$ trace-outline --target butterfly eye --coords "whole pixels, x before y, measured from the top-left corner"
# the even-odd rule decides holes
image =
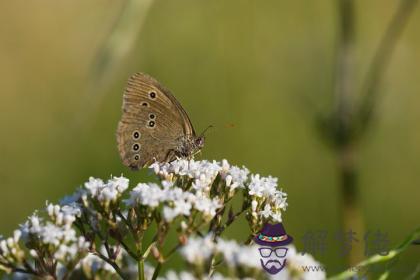
[[[155,122],[153,121],[149,121],[148,126],[150,127],[154,127],[155,126]]]
[[[149,118],[151,119],[155,119],[155,115],[151,113],[150,115],[149,113]]]
[[[202,148],[204,145],[204,137],[199,137],[195,140],[195,144],[199,147]]]
[[[146,102],[144,102],[140,105],[147,107],[148,107],[148,103]]]
[[[137,140],[138,139],[140,138],[140,132],[136,131],[133,133],[133,138]]]
[[[139,160],[140,156],[139,158],[139,155],[136,154],[134,157],[134,161],[135,159],[136,161]]]
[[[149,94],[150,98],[155,99],[156,97],[156,92],[153,91],[149,92]]]
[[[136,143],[132,146],[132,147],[134,151],[138,151],[140,149],[140,145]]]

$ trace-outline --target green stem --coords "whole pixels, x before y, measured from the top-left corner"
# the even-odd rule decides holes
[[[370,64],[362,87],[362,98],[358,107],[360,120],[362,125],[366,126],[368,121],[371,119],[373,112],[375,103],[377,103],[378,95],[379,94],[378,87],[381,79],[388,66],[393,53],[408,21],[416,7],[418,0],[401,0],[388,26],[381,39]]]
[[[404,251],[416,240],[420,237],[420,228],[418,228],[403,241],[399,246],[392,250],[386,255],[381,255],[377,254],[372,256],[356,265],[355,267],[362,268],[374,264],[388,261],[394,258]],[[328,279],[331,280],[343,280],[351,278],[357,274],[357,270],[347,270],[343,272]],[[383,277],[387,277],[389,271],[386,271]]]
[[[156,280],[158,276],[162,266],[162,264],[163,263],[159,262],[156,267],[153,274],[152,279],[152,280]]]
[[[122,271],[118,265],[111,259],[107,257],[99,252],[95,251],[94,254],[112,266],[117,274],[122,278],[120,279],[127,279]]]
[[[144,266],[144,259],[142,258],[140,258],[138,262],[138,278],[139,280],[143,280],[145,279]]]
[[[144,265],[144,259],[142,253],[142,238],[140,238],[136,245],[137,245],[137,249],[138,261],[137,260],[138,268],[138,279],[141,280],[145,280]]]
[[[215,268],[215,256],[213,255],[209,264],[208,275],[208,279],[212,279],[211,278],[213,275]]]
[[[246,211],[246,208],[243,208],[242,210],[234,214],[233,217],[229,218],[224,225],[221,226],[217,228],[216,235],[219,236],[220,236],[226,228],[230,226],[240,215]]]

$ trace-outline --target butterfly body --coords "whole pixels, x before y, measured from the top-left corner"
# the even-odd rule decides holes
[[[189,157],[199,152],[204,145],[204,140],[203,136],[187,135],[186,135],[179,140],[179,144],[176,148],[175,151],[176,156],[181,157],[185,157],[183,158]]]
[[[119,152],[124,164],[134,169],[138,169],[156,161],[161,162],[170,162],[178,157],[185,158],[191,157],[196,153],[204,146],[204,136],[197,136],[188,115],[170,91],[165,88],[153,78],[143,73],[138,73],[130,77],[125,90],[123,100],[123,113],[117,129],[117,139]]]

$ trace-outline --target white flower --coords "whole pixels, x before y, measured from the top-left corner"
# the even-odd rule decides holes
[[[237,258],[238,266],[240,267],[247,266],[245,267],[256,268],[260,268],[261,266],[259,259],[260,257],[258,249],[258,246],[252,245],[254,246],[240,246],[240,250],[237,254]]]
[[[280,209],[276,209],[272,208],[269,204],[266,204],[263,210],[259,212],[259,215],[265,218],[266,219],[271,219],[272,222],[282,222],[282,218]]]
[[[84,186],[90,193],[92,196],[96,196],[99,191],[103,188],[104,184],[104,183],[101,179],[93,178],[95,177],[90,177],[88,182],[85,183]]]
[[[271,208],[269,204],[266,204],[263,211],[260,212],[261,215],[265,218],[267,218],[271,216],[272,214]]]
[[[280,211],[275,211],[277,212],[272,212],[271,215],[272,221],[275,222],[282,222],[282,216]]]
[[[230,166],[229,162],[225,159],[223,159],[220,165],[221,167],[221,171],[223,172],[227,172],[229,170]]]
[[[239,245],[236,241],[230,240],[229,241],[219,238],[217,243],[217,247],[216,248],[218,253],[220,253],[224,256],[224,260],[225,260],[228,266],[235,266],[237,263],[237,255],[240,249],[239,250]]]
[[[162,177],[166,178],[170,178],[170,174],[181,176],[187,176],[196,180],[195,184],[199,187],[207,186],[211,184],[222,169],[218,162],[214,161],[211,162],[206,160],[198,161],[182,159],[178,159],[169,163],[165,163],[161,164],[155,163],[150,167],[154,172]]]
[[[108,202],[115,202],[128,187],[128,179],[127,179],[123,177],[114,177],[108,181],[107,184],[103,185],[99,190],[97,197],[99,201],[107,203]]]
[[[137,205],[143,205],[148,206],[153,208],[158,206],[160,202],[164,196],[164,192],[157,184],[151,183],[147,184],[143,183],[139,183],[132,191],[131,190],[129,199],[125,200],[125,204],[130,207],[133,207]]]
[[[21,226],[20,230],[14,232],[14,237],[8,240],[8,244],[12,240],[17,243],[21,237],[25,243],[29,241],[38,243],[36,246],[48,248],[48,252],[43,252],[52,256],[59,262],[66,264],[78,259],[81,256],[86,253],[89,248],[90,243],[86,241],[84,237],[78,237],[75,230],[72,226],[75,217],[72,210],[68,213],[68,209],[64,209],[58,205],[48,204],[47,211],[52,221],[45,221],[34,214]],[[38,253],[34,250],[29,250],[29,254],[34,258],[38,258]]]
[[[33,215],[29,217],[25,224],[21,225],[20,228],[22,234],[22,238],[23,238],[25,242],[28,241],[29,235],[32,234],[40,232],[42,228],[41,228],[40,224],[41,222],[41,218],[38,217],[36,213],[33,214]]]
[[[79,188],[78,188],[76,192],[71,195],[67,196],[60,200],[60,205],[65,205],[78,204],[80,199],[85,196],[88,191],[87,189]]]
[[[166,206],[163,209],[163,215],[164,219],[168,222],[170,222],[176,217],[179,215],[173,208]]]
[[[303,280],[321,280],[326,279],[326,274],[322,265],[318,262],[309,254],[304,254],[298,253],[292,244],[289,248],[287,255],[286,269],[284,269],[277,274],[273,279],[280,279]]]
[[[82,212],[81,210],[81,206],[80,205],[76,203],[71,203],[73,204],[64,205],[61,207],[61,211],[66,215],[77,217],[80,217]]]
[[[208,192],[210,189],[212,182],[212,180],[210,180],[203,175],[202,174],[201,178],[196,179],[192,184],[192,188],[197,191],[204,192]]]
[[[251,204],[251,208],[252,212],[256,212],[257,206],[258,206],[258,202],[254,199],[255,200],[252,200]]]
[[[248,179],[249,170],[248,169],[244,167],[240,168],[236,166],[231,166],[229,170],[227,172],[226,181],[226,185],[232,190],[233,190],[239,187],[239,188],[243,188],[245,187],[245,183]]]
[[[122,177],[113,177],[105,184],[102,180],[91,177],[88,182],[86,182],[84,186],[88,193],[91,197],[98,200],[104,207],[108,207],[111,202],[115,202],[121,197],[124,192],[128,187],[128,179],[121,176]]]
[[[271,177],[272,176],[266,177],[262,177],[258,174],[254,175],[251,175],[251,182],[249,185],[249,194],[253,196],[262,197],[267,197],[271,196],[275,194],[277,190],[277,178]]]
[[[175,207],[173,208],[166,206],[164,207],[163,212],[164,219],[169,222],[173,220],[176,216],[183,215],[188,216],[190,215],[190,211],[192,207],[191,203],[188,202],[183,200],[175,200],[174,203]]]
[[[174,184],[174,182],[166,180],[162,180],[161,183],[164,189],[172,187]]]
[[[190,237],[187,242],[182,248],[180,253],[183,255],[187,262],[197,264],[202,264],[205,260],[209,259],[212,254],[215,247],[215,243],[213,242],[213,238],[211,235],[207,235],[205,238],[197,237]]]
[[[89,253],[86,257],[82,259],[79,265],[80,265],[86,269],[89,269],[92,273],[94,275],[100,271],[104,270],[112,273],[116,273],[114,269],[111,265],[104,261],[100,258],[93,254]]]
[[[81,215],[81,210],[80,206],[76,203],[72,203],[71,205],[63,205],[65,206],[55,205],[49,203],[47,206],[47,212],[50,217],[55,223],[56,225],[60,225],[68,227],[71,227],[72,223],[76,220],[76,217],[80,217]]]
[[[22,232],[19,230],[14,230],[13,235],[13,239],[15,243],[18,243],[22,235]]]
[[[78,237],[77,240],[73,240],[76,241],[69,244],[63,244],[59,245],[58,250],[55,252],[54,257],[58,260],[62,262],[69,262],[74,259],[79,255],[77,254],[82,254],[86,252],[89,248],[90,243],[86,241],[84,237]]]
[[[217,214],[218,210],[236,194],[244,195],[246,211],[251,211],[253,221],[259,222],[262,218],[277,222],[281,221],[282,212],[287,206],[287,195],[277,188],[277,178],[251,174],[247,168],[230,165],[226,160],[218,161],[178,159],[169,163],[155,163],[150,167],[158,176],[160,183],[140,183],[130,191],[127,199],[121,200],[129,188],[129,180],[124,177],[111,177],[107,182],[92,177],[72,195],[65,198],[57,205],[47,202],[45,219],[34,214],[10,237],[6,239],[0,238],[0,259],[17,263],[27,259],[31,264],[46,254],[55,260],[58,277],[74,264],[79,262],[78,268],[89,268],[92,276],[102,271],[117,276],[113,268],[95,255],[90,254],[83,258],[92,246],[85,238],[80,236],[85,231],[99,231],[112,238],[119,238],[119,234],[125,234],[123,227],[127,221],[132,222],[133,213],[138,215],[136,220],[140,221],[146,217],[153,223],[161,217],[170,225],[179,216],[181,231],[189,235],[195,233],[190,231],[196,224],[191,225],[192,219],[186,217],[197,214],[199,222],[207,222]],[[222,257],[230,272],[234,272],[241,268],[250,269],[260,269],[259,254],[256,246],[243,246],[234,241],[220,239],[214,240],[215,236],[209,235],[203,237],[189,237],[179,251],[188,263],[201,266],[213,256],[218,260]],[[137,268],[128,261],[122,261],[122,254],[128,256],[122,247],[118,249],[112,245],[111,253],[104,251],[105,255],[119,253],[116,260],[122,269],[128,268],[137,273]],[[195,279],[193,273],[169,271],[162,279]],[[299,265],[311,263],[314,259],[295,256],[288,270],[297,272]],[[229,279],[217,273],[209,278],[204,275],[204,279]],[[86,226],[76,231],[75,221]],[[95,239],[99,243],[103,237],[98,233]],[[28,244],[37,245],[30,248],[22,248]],[[114,217],[121,212],[125,217]],[[150,277],[154,270],[150,268],[148,274]],[[159,215],[151,215],[155,211],[160,211]],[[132,207],[142,207],[133,211]],[[112,232],[107,227],[112,226]]]
[[[127,206],[132,207],[139,205],[145,205],[154,208],[158,206],[162,203],[166,205],[163,209],[163,215],[166,221],[171,221],[176,217],[180,215],[189,216],[192,208],[193,208],[201,212],[207,217],[211,218],[216,214],[216,210],[222,206],[217,198],[210,199],[206,193],[200,192],[194,193],[182,190],[181,188],[175,187],[168,183],[162,188],[158,185],[153,183],[145,184],[141,183],[131,191],[129,199],[124,201]]]
[[[197,195],[194,204],[194,208],[201,212],[210,219],[216,215],[216,210],[222,207],[222,205],[218,199],[211,199],[203,195]]]
[[[3,239],[3,240],[0,241],[0,249],[2,253],[2,255],[8,255],[9,253],[9,249],[7,243],[7,241]]]
[[[67,229],[56,225],[49,222],[47,222],[47,224],[42,227],[41,231],[40,231],[36,233],[41,239],[44,244],[51,244],[57,246],[62,242],[76,241],[76,234],[75,230],[71,228]]]
[[[259,254],[258,247],[254,245],[250,246],[244,245],[239,245],[235,240],[229,240],[229,241],[219,238],[217,242],[216,248],[216,252],[221,254],[229,267],[244,267],[244,266],[252,268],[260,268],[260,264],[259,260],[260,258]]]
[[[287,194],[281,191],[282,190],[278,191],[278,189],[273,195],[271,198],[272,201],[276,207],[277,208],[282,210],[286,210],[287,206],[287,201],[286,203],[287,198]]]
[[[129,184],[129,180],[126,178],[122,176],[118,177],[114,177],[110,180],[109,180],[108,184],[112,185],[114,187],[118,190],[118,192],[122,193],[123,192],[128,188]]]

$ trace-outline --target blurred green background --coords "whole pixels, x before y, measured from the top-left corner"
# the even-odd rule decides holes
[[[138,183],[147,172],[132,172],[122,165],[116,149],[115,132],[121,113],[122,92],[128,76],[135,72],[145,72],[155,77],[171,90],[185,107],[198,132],[211,124],[216,127],[208,133],[203,158],[219,160],[225,158],[234,164],[245,165],[254,172],[279,177],[281,185],[289,195],[289,208],[283,216],[287,231],[296,238],[298,249],[302,249],[301,236],[309,230],[327,230],[329,234],[326,253],[314,255],[333,273],[345,269],[345,260],[338,255],[333,236],[340,227],[338,180],[335,157],[316,130],[316,115],[331,105],[338,15],[336,1],[269,1],[233,0],[229,1],[165,0],[151,1],[148,12],[131,15],[135,20],[122,23],[135,26],[125,35],[131,38],[114,37],[116,49],[103,49],[111,32],[120,28],[126,2],[113,0],[31,1],[0,1],[0,191],[0,233],[8,235],[36,209],[43,208],[46,200],[55,201],[72,192],[90,176],[107,177],[123,174]],[[357,148],[357,161],[366,229],[379,230],[388,234],[391,245],[396,245],[411,231],[420,224],[420,100],[418,79],[420,60],[420,9],[415,9],[400,39],[381,83],[377,117],[366,136]],[[356,13],[355,83],[359,85],[377,45],[398,3],[393,0],[355,1]],[[402,276],[413,271],[420,258],[420,248],[412,247],[397,264]],[[116,60],[111,63],[107,59],[117,52]]]

